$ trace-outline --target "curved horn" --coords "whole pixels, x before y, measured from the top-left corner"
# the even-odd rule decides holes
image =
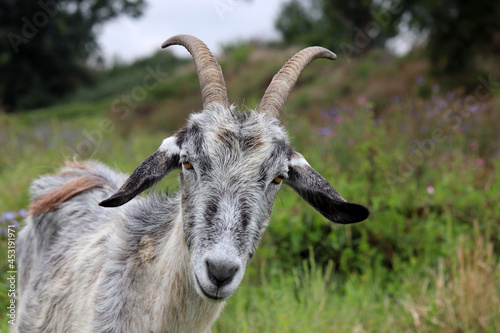
[[[162,44],[162,48],[165,48],[171,45],[182,45],[188,50],[193,57],[199,80],[202,93],[203,108],[208,109],[215,104],[221,104],[226,107],[230,107],[228,99],[225,82],[223,76],[222,71],[216,60],[206,45],[196,37],[188,35],[177,35],[170,38]]]
[[[299,76],[307,65],[315,59],[320,58],[325,58],[335,60],[337,56],[333,52],[321,47],[315,46],[313,47],[308,47],[297,53],[291,58],[288,61],[273,78],[260,102],[257,112],[263,112],[277,119],[280,119],[285,103]]]

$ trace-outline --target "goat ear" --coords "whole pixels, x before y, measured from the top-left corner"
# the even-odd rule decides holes
[[[123,205],[145,190],[149,188],[175,168],[179,167],[179,162],[180,144],[183,138],[183,131],[179,131],[177,134],[164,140],[161,146],[150,156],[137,167],[130,176],[116,193],[107,199],[100,202],[99,205],[105,207],[115,207]]]
[[[294,152],[290,161],[288,177],[284,182],[290,186],[307,202],[324,216],[333,222],[347,224],[364,221],[368,216],[370,211],[365,207],[358,204],[348,202],[343,198],[337,192],[317,171],[313,169],[300,153]]]

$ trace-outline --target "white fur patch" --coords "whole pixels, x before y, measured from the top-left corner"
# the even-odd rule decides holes
[[[299,153],[297,152],[295,152],[290,161],[290,165],[293,167],[301,167],[310,166],[306,159]]]
[[[176,142],[177,137],[174,136],[164,139],[158,150],[164,152],[168,154],[178,154],[180,151],[179,147]]]

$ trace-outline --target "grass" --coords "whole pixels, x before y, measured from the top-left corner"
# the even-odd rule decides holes
[[[364,223],[344,226],[332,225],[288,189],[284,188],[276,201],[270,225],[238,291],[230,300],[212,331],[221,332],[500,332],[500,178],[499,95],[486,101],[461,94],[460,89],[445,92],[436,83],[418,76],[428,65],[412,58],[387,60],[387,56],[378,52],[363,59],[333,65],[325,60],[314,63],[307,69],[306,83],[300,80],[284,113],[293,146],[347,199],[371,207],[371,217]],[[97,91],[82,92],[64,105],[11,116],[0,114],[0,141],[2,156],[0,163],[0,215],[3,228],[12,221],[13,216],[1,214],[18,211],[28,206],[30,181],[42,174],[52,172],[66,160],[75,156],[99,160],[128,173],[157,148],[162,139],[182,127],[188,114],[202,107],[198,83],[191,63],[169,71],[169,77],[132,104],[125,102],[138,90],[127,82],[121,90],[111,84],[127,73],[125,66],[104,81]],[[231,100],[254,107],[277,68],[294,50],[282,52],[238,45],[227,49],[228,55],[221,59]],[[158,57],[131,68],[133,76],[140,79],[147,71],[143,68],[163,62]],[[6,284],[0,282],[0,304],[5,308],[8,301]],[[0,261],[0,281],[6,281],[7,263],[5,258]],[[6,235],[0,234],[0,251],[6,254]],[[169,175],[162,186],[175,186],[175,175]],[[0,330],[6,332],[8,325],[2,311]]]

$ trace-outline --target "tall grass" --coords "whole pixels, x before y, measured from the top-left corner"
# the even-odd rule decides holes
[[[461,237],[454,251],[457,255],[446,259],[442,258],[435,264],[417,271],[396,272],[393,280],[398,286],[384,284],[376,274],[361,276],[353,275],[341,282],[335,276],[332,263],[325,268],[317,266],[313,258],[303,261],[303,265],[288,271],[280,271],[273,280],[265,278],[257,285],[245,282],[229,303],[215,327],[215,332],[402,332],[498,332],[500,327],[499,290],[500,267],[493,251],[493,244],[485,240],[477,228],[474,237]]]
[[[423,280],[422,287],[416,290],[411,299],[404,303],[405,308],[412,316],[414,329],[419,332],[497,332],[500,328],[500,286],[498,282],[500,277],[500,264],[494,252],[494,244],[482,235],[476,223],[473,235],[461,235],[455,249],[455,256],[448,258],[440,258],[436,267],[429,270],[429,277]]]

